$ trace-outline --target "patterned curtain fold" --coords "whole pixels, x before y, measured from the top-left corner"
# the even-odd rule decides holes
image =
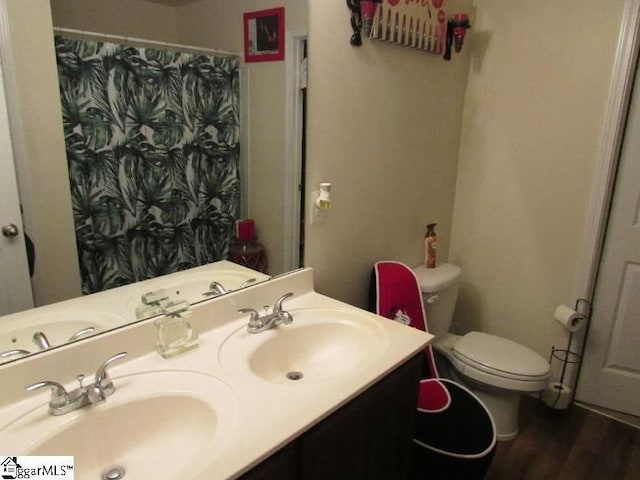
[[[55,41],[69,175],[83,292],[87,294],[220,260],[226,258],[239,201],[239,60],[235,57],[217,57],[151,48],[138,48],[106,42],[72,39],[56,36]]]

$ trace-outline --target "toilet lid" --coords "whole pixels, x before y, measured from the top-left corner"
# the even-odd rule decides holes
[[[539,354],[520,344],[504,338],[480,332],[470,332],[458,340],[453,347],[453,355],[465,363],[488,373],[508,378],[535,381],[547,378],[550,371],[549,363]]]
[[[423,265],[414,268],[413,270],[418,280],[422,293],[438,293],[450,286],[459,282],[461,275],[461,268],[455,265],[447,263],[443,263],[434,268],[427,268]]]

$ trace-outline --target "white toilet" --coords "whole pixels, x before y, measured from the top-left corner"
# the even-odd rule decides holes
[[[509,440],[515,438],[518,433],[519,403],[521,394],[539,392],[546,387],[550,374],[550,365],[543,357],[525,346],[504,338],[480,332],[470,332],[461,336],[449,332],[457,298],[461,273],[461,269],[454,265],[445,263],[431,269],[420,266],[413,269],[418,279],[422,293],[429,331],[436,337],[433,347],[447,358],[453,367],[450,371],[455,379],[469,388],[483,401],[493,416],[496,426],[498,440]]]

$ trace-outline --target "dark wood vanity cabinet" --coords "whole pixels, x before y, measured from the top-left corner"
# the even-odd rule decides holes
[[[264,461],[242,476],[240,480],[291,480],[299,478],[298,473],[298,446],[296,441],[295,441],[281,449]]]
[[[422,358],[422,354],[418,354],[282,449],[242,476],[242,480],[376,480],[407,479],[413,422],[417,401]]]

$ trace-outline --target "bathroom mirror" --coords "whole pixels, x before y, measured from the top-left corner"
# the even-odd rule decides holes
[[[241,38],[242,25],[242,13],[278,6],[285,6],[287,13],[287,31],[291,25],[297,31],[306,31],[307,4],[298,0],[285,0],[272,5],[262,0],[90,0],[79,2],[72,0],[50,0],[52,15],[52,27],[59,27],[86,32],[92,32],[196,47],[213,48],[242,54],[242,43],[231,47],[208,44],[202,45],[194,34],[183,40],[174,34],[169,38],[162,38],[159,32],[166,27],[151,24],[162,22],[192,22],[200,18],[199,24],[192,24],[192,30],[202,35],[206,32],[217,32],[231,29],[230,25],[238,30],[225,33]],[[73,313],[68,312],[68,302],[50,304],[52,315],[60,317],[59,312],[69,317],[69,332],[64,331],[63,338],[70,338],[86,329],[95,327],[95,332],[101,332],[123,324],[121,313],[117,314],[111,323],[103,308],[98,316],[92,305],[99,303],[109,296],[99,293],[78,298],[83,301]],[[176,292],[176,283],[185,280],[188,285],[192,283],[189,278],[202,277],[209,278],[210,271],[199,268],[180,273],[187,276],[178,278],[172,274],[147,281],[127,292],[127,298],[139,298],[144,294],[168,287]],[[14,341],[17,335],[11,335],[11,331],[19,332],[28,323],[26,319],[30,312],[19,312],[19,321],[15,328],[8,327],[15,321],[14,314],[0,318],[0,333],[8,334],[8,342]],[[247,204],[259,205],[273,201],[264,195],[279,195],[276,206],[283,202],[273,184],[261,191],[256,189],[258,198],[247,198],[242,193],[243,211]],[[269,248],[269,263],[276,258],[275,268],[268,270],[271,275],[285,272],[276,260],[284,254],[275,250],[283,244],[275,241]],[[269,275],[247,275],[242,274],[225,285],[224,279],[218,283],[229,290],[241,287],[244,283],[240,278],[255,277],[257,281],[264,281]],[[205,266],[212,269],[224,270],[217,279],[234,276],[227,261]],[[279,68],[284,71],[284,62],[272,63],[253,67],[265,71],[270,68],[269,75],[276,78],[282,78],[284,73],[273,74],[273,68]],[[136,321],[146,317],[140,311],[136,312],[137,303],[130,309],[128,321]],[[261,171],[261,157],[257,155],[251,159],[254,171]],[[285,218],[264,218],[263,225],[283,223]],[[254,109],[250,105],[242,107],[244,115],[250,114]],[[282,159],[281,151],[274,151],[268,157]],[[88,325],[85,318],[94,316],[100,320]],[[276,209],[281,217],[286,215],[286,209]],[[109,21],[113,26],[113,30],[105,26]],[[28,31],[31,25],[23,25],[24,30]],[[250,80],[255,83],[256,76],[252,74]],[[52,346],[62,344],[57,339]],[[42,322],[50,323],[47,316]],[[92,333],[80,334],[81,338]],[[264,238],[259,231],[260,241]],[[40,302],[40,307],[48,304]],[[184,293],[185,287],[178,290]],[[70,16],[65,17],[71,10]]]

